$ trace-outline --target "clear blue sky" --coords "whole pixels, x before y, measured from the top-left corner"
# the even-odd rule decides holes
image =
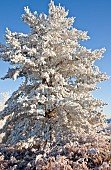
[[[111,76],[111,0],[55,0],[55,4],[59,4],[59,3],[63,6],[68,10],[69,10],[69,16],[75,16],[76,18],[75,24],[74,26],[78,29],[86,31],[88,31],[88,35],[92,38],[90,40],[86,41],[83,45],[93,50],[105,47],[107,51],[105,52],[104,57],[103,59],[96,62],[96,66],[97,64],[99,66],[101,71],[105,72],[109,75]],[[12,31],[28,33],[29,29],[28,26],[23,23],[21,19],[21,14],[25,13],[24,12],[23,7],[28,5],[31,10],[32,11],[36,11],[39,13],[43,12],[47,14],[48,10],[48,5],[50,1],[51,0],[1,0],[0,3],[0,42],[5,43],[3,36],[5,33],[6,26],[7,27]],[[104,108],[104,113],[108,116],[106,117],[111,117],[111,78],[110,80],[100,83],[101,90],[94,92],[94,96],[97,98],[101,99],[110,104]],[[0,92],[5,91],[11,91],[16,90],[19,84],[20,80],[18,81],[7,80],[1,81],[0,79]],[[5,74],[9,66],[8,64],[1,61],[0,62],[0,77]]]

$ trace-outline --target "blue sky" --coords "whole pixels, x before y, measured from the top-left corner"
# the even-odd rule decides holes
[[[75,27],[80,30],[87,31],[88,31],[88,35],[92,38],[91,39],[83,43],[82,44],[88,48],[93,49],[91,50],[98,49],[104,47],[106,48],[106,52],[104,53],[104,57],[103,59],[96,62],[96,65],[99,66],[100,70],[107,73],[107,75],[111,76],[111,0],[58,0],[54,0],[55,4],[58,5],[59,3],[63,6],[68,10],[69,10],[69,16],[73,16],[76,17],[75,23],[74,26]],[[28,26],[23,23],[21,19],[21,14],[24,14],[24,9],[23,11],[24,6],[30,6],[28,7],[32,10],[30,11],[36,11],[39,13],[43,12],[47,14],[48,10],[48,5],[50,1],[51,0],[45,0],[41,1],[33,0],[1,0],[0,3],[0,42],[5,43],[3,35],[5,34],[6,27],[7,27],[13,32],[19,32],[28,33],[29,29]],[[93,93],[95,97],[103,100],[108,103],[109,103],[109,105],[104,107],[104,113],[108,116],[106,117],[111,117],[111,79],[109,80],[98,84],[101,88],[101,90],[99,90]],[[16,81],[10,80],[0,80],[0,92],[7,91],[12,91],[17,89],[19,85],[20,81],[20,80]],[[3,63],[5,62],[0,61],[0,77],[2,77],[7,71],[9,66],[8,63]]]

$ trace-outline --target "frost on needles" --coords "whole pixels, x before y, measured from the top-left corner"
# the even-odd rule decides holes
[[[9,68],[7,74],[2,78],[3,80],[9,78],[15,80],[18,78],[23,78],[23,81],[17,91],[13,92],[11,97],[6,101],[6,106],[2,112],[0,112],[0,119],[4,119],[6,115],[8,118],[4,126],[0,132],[5,132],[4,142],[11,144],[15,144],[21,141],[29,141],[34,138],[45,140],[51,142],[55,141],[60,142],[63,140],[73,140],[75,136],[79,136],[81,134],[92,134],[100,130],[104,124],[104,117],[99,109],[105,105],[105,103],[92,97],[92,91],[97,89],[96,83],[109,79],[104,73],[100,72],[98,67],[94,63],[97,59],[101,59],[105,49],[95,50],[93,51],[85,47],[80,45],[80,41],[88,40],[87,32],[80,31],[73,27],[74,17],[68,17],[68,13],[62,6],[55,6],[52,0],[49,5],[49,14],[48,16],[43,13],[38,16],[37,12],[31,13],[28,7],[24,8],[25,12],[22,16],[22,20],[30,27],[30,32],[27,34],[12,32],[7,28],[5,37],[7,46],[0,44],[0,58],[4,61],[9,62],[13,67]]]

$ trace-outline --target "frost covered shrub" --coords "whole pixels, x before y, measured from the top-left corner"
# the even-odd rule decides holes
[[[6,116],[9,115],[8,119],[1,132],[6,132],[6,142],[9,143],[14,144],[20,141],[31,140],[32,138],[43,139],[47,141],[58,142],[62,140],[71,140],[75,136],[79,136],[79,134],[92,134],[96,131],[100,130],[104,122],[104,118],[99,109],[106,104],[99,100],[95,99],[92,95],[92,91],[97,89],[96,83],[109,79],[104,73],[100,72],[98,67],[94,63],[97,59],[101,59],[105,49],[95,50],[93,51],[85,47],[80,45],[80,41],[88,40],[89,38],[86,32],[80,31],[73,27],[74,17],[68,17],[68,13],[62,6],[55,6],[52,0],[49,5],[49,14],[48,16],[43,13],[38,16],[37,12],[31,13],[28,7],[24,8],[25,12],[22,16],[23,21],[30,27],[30,32],[27,34],[12,32],[8,29],[6,31],[6,35],[5,35],[7,46],[1,44],[0,53],[0,58],[4,61],[9,61],[14,68],[9,68],[8,72],[2,79],[10,78],[15,80],[18,78],[24,77],[24,79],[17,91],[13,92],[12,96],[7,100],[5,109],[0,114],[0,119],[2,119]]]

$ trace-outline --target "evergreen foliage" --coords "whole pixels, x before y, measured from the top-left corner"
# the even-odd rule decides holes
[[[93,51],[81,45],[79,42],[90,39],[86,32],[84,32],[73,27],[74,17],[70,18],[64,8],[60,6],[55,6],[52,0],[49,5],[49,14],[48,16],[43,13],[38,16],[37,12],[31,13],[28,7],[24,8],[25,12],[22,16],[22,20],[30,27],[30,32],[27,34],[12,32],[8,29],[6,31],[6,35],[5,35],[7,46],[0,44],[0,58],[4,61],[8,62],[14,67],[9,69],[6,75],[2,78],[3,80],[8,78],[16,80],[18,78],[23,78],[23,81],[17,91],[14,91],[10,98],[6,101],[6,106],[0,114],[0,119],[4,119],[5,116],[9,116],[4,126],[0,131],[6,133],[6,137],[4,141],[11,144],[14,144],[20,141],[30,140],[32,138],[36,138],[54,142],[55,141],[60,141],[65,139],[70,140],[75,136],[81,134],[92,134],[101,129],[104,123],[104,117],[99,108],[103,107],[106,104],[100,100],[95,99],[92,94],[92,91],[97,89],[96,84],[97,83],[108,79],[108,76],[101,72],[95,64],[95,61],[102,58],[102,54],[105,52],[105,48],[98,50],[99,49]]]

